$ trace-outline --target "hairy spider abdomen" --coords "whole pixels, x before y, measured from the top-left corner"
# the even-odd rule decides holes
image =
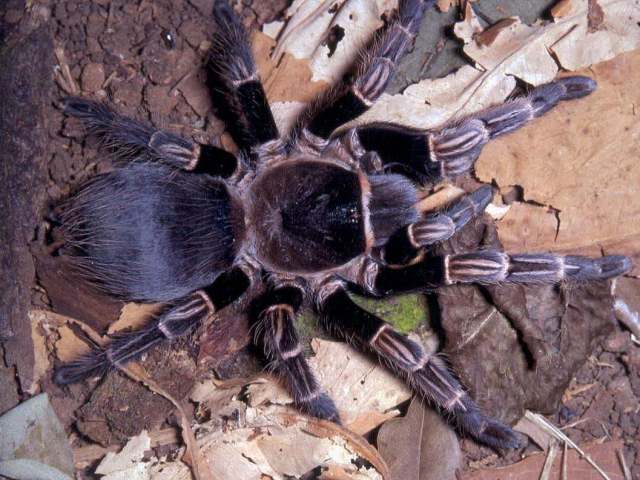
[[[323,271],[342,265],[367,250],[366,229],[366,215],[363,209],[363,181],[367,187],[366,177],[336,164],[322,161],[304,159],[288,161],[266,171],[256,179],[251,188],[251,210],[249,222],[254,229],[255,241],[255,253],[259,259],[276,270],[303,273]]]
[[[244,233],[243,212],[223,182],[206,175],[187,173],[155,164],[136,163],[96,177],[86,184],[62,206],[61,219],[68,251],[80,271],[107,293],[126,300],[153,301],[165,301],[175,299],[208,285],[224,270],[231,266]]]

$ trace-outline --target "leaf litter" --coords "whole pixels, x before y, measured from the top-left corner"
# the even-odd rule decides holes
[[[315,366],[327,390],[331,391],[349,428],[363,435],[385,422],[377,438],[382,456],[360,437],[343,428],[304,417],[290,408],[287,393],[269,379],[247,380],[230,387],[209,383],[205,394],[197,383],[190,399],[213,417],[195,419],[184,407],[184,397],[174,398],[136,365],[125,372],[176,405],[183,431],[194,431],[184,439],[197,465],[191,472],[184,463],[146,452],[150,449],[144,433],[131,439],[121,453],[124,470],[102,468],[106,478],[121,478],[127,468],[137,469],[136,478],[213,478],[283,478],[287,475],[301,476],[320,466],[327,478],[393,478],[397,468],[413,468],[416,478],[430,478],[427,457],[414,443],[408,445],[421,461],[413,464],[391,462],[402,445],[401,433],[420,440],[420,449],[433,440],[424,425],[441,422],[433,431],[443,433],[443,444],[455,450],[457,441],[444,422],[414,399],[405,418],[388,419],[399,414],[398,405],[408,399],[408,391],[376,364],[345,346],[314,339]],[[467,1],[463,20],[456,25],[455,34],[463,41],[465,54],[475,61],[443,79],[418,81],[397,95],[387,95],[357,122],[386,120],[423,128],[432,128],[510,97],[519,80],[533,86],[554,79],[560,70],[580,69],[639,47],[638,1],[562,1],[553,8],[553,22],[525,25],[514,17],[484,29]],[[344,74],[356,51],[382,23],[381,18],[397,5],[395,1],[351,0],[335,2],[296,0],[287,10],[284,23],[268,25],[253,37],[258,63],[279,124],[287,126],[312,97]],[[590,215],[584,210],[587,197],[596,211],[605,211],[604,204],[637,208],[623,192],[611,199],[600,199],[616,179],[605,178],[605,185],[589,198],[582,193],[564,198],[546,194],[543,187],[575,189],[575,185],[558,184],[560,175],[548,175],[535,184],[537,172],[525,171],[536,162],[521,160],[513,152],[518,147],[532,155],[543,145],[557,144],[560,131],[564,137],[584,139],[590,135],[576,127],[561,125],[562,118],[579,119],[588,112],[578,110],[578,102],[559,108],[554,126],[540,122],[520,134],[524,138],[509,137],[486,148],[477,170],[478,179],[495,181],[499,187],[522,186],[525,201],[502,205],[498,199],[493,211],[506,211],[498,225],[499,240],[512,249],[526,218],[544,219],[526,223],[527,250],[553,241],[541,249],[554,249],[555,237],[565,242],[586,240],[595,232],[621,224],[602,223],[571,230],[571,222]],[[587,70],[600,82],[602,96],[591,112],[602,113],[615,104],[615,118],[602,121],[597,127],[608,132],[599,142],[611,142],[612,150],[584,153],[567,139],[562,155],[556,157],[555,165],[587,160],[585,168],[598,157],[613,165],[637,155],[623,148],[638,148],[636,124],[617,122],[621,115],[625,122],[634,120],[635,111],[628,108],[638,102],[630,88],[624,91],[622,79],[639,75],[635,51]],[[53,343],[58,359],[68,359],[83,348],[69,323],[86,332],[83,322],[58,318],[58,339]],[[474,343],[469,339],[485,332],[472,328],[458,338],[453,328],[444,326],[449,339],[447,346],[452,353]],[[116,328],[129,328],[148,318],[149,311],[128,305],[130,317],[121,318]],[[509,315],[509,307],[494,299],[486,305],[503,322]],[[637,229],[615,238],[628,243],[628,252],[637,252]],[[629,142],[623,144],[613,130],[621,125],[630,127]],[[448,470],[442,478],[452,478],[459,461],[452,455]],[[595,242],[600,247],[618,251],[618,244]],[[586,179],[592,170],[577,171],[575,178]],[[445,297],[439,299],[444,311],[452,310]],[[438,2],[443,11],[459,2]],[[40,377],[47,364],[46,355],[41,355]],[[537,142],[526,143],[529,135],[540,133]],[[630,176],[638,173],[637,165],[628,164]],[[509,177],[509,163],[520,176]],[[477,382],[466,379],[472,390],[477,390]],[[327,32],[340,33],[329,42]],[[208,466],[197,467],[204,457]],[[445,323],[453,318],[445,312]],[[43,336],[38,345],[48,344]],[[593,246],[580,244],[571,249]],[[216,412],[229,413],[216,418]],[[595,185],[595,179],[583,191]]]

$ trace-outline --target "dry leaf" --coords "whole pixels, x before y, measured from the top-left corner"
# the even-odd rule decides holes
[[[162,306],[162,304],[150,304],[128,303],[123,306],[119,317],[117,321],[109,325],[107,333],[110,335],[116,332],[128,329],[133,330],[137,330],[145,326],[158,311]]]
[[[252,35],[252,48],[263,85],[270,103],[283,102],[309,102],[319,93],[328,87],[326,82],[312,80],[312,72],[307,61],[298,59],[290,54],[283,55],[277,62],[271,58],[271,54],[276,42],[264,33],[257,31]]]
[[[319,381],[326,392],[335,402],[344,424],[351,429],[357,428],[359,433],[365,433],[378,425],[373,421],[380,421],[387,418],[369,418],[371,412],[385,413],[410,398],[410,391],[405,384],[382,365],[344,343],[314,339],[311,344],[316,356],[309,358],[309,363],[318,376]],[[391,412],[391,416],[395,416],[397,412]]]
[[[337,82],[352,64],[356,53],[370,41],[374,32],[383,25],[381,18],[383,14],[397,7],[397,0],[342,0],[337,2],[333,0],[296,0],[285,13],[287,24],[279,33],[277,45],[273,57],[278,61],[286,51],[299,59],[309,59],[309,64],[313,73],[313,79],[331,83]],[[332,41],[328,36],[333,31],[335,37]]]
[[[37,310],[28,312],[31,329],[31,334],[34,351],[34,360],[32,376],[32,382],[27,391],[31,394],[35,394],[39,388],[39,383],[50,366],[46,343],[46,338],[42,330],[44,323],[44,312]]]
[[[595,33],[588,32],[589,12],[587,0],[576,0],[566,15],[552,23],[527,25],[516,18],[505,19],[483,31],[470,5],[466,6],[465,19],[455,25],[455,32],[465,44],[464,52],[476,62],[476,67],[465,66],[453,74],[438,80],[424,80],[406,88],[403,94],[383,96],[372,109],[358,119],[357,123],[377,121],[392,121],[417,127],[430,128],[505,100],[515,88],[515,77],[535,86],[553,80],[561,69],[580,68],[609,59],[617,54],[640,47],[640,1],[612,0],[599,2],[606,20]]]
[[[202,437],[199,441],[201,451],[208,461],[212,472],[218,478],[240,478],[248,480],[261,480],[265,475],[276,480],[282,480],[293,477],[297,478],[320,466],[337,466],[354,475],[350,478],[382,479],[386,471],[386,464],[373,448],[362,438],[335,424],[301,416],[295,413],[280,413],[284,407],[276,407],[267,410],[251,409],[246,418],[247,423],[239,429],[230,424],[223,430],[219,429]],[[357,466],[362,464],[363,459],[375,467]]]
[[[377,438],[377,442],[380,453],[388,464],[391,473],[390,480],[456,480],[456,471],[460,466],[462,456],[456,434],[439,413],[424,405],[420,398],[414,397],[405,416],[401,418],[390,420],[382,426]]]
[[[359,434],[366,434],[387,420],[400,414],[395,407],[409,399],[411,394],[407,386],[387,369],[370,357],[355,350],[345,343],[317,339],[313,339],[311,344],[314,354],[308,360],[311,367],[316,374],[321,387],[334,401],[344,425],[350,430]],[[262,377],[250,381],[243,388],[249,406],[256,408],[267,405],[292,405],[293,401],[281,384],[268,377]],[[220,400],[225,395],[216,394],[217,390],[210,391],[212,384],[198,386],[191,395],[191,399],[206,399],[207,403],[217,402],[216,407],[221,409]],[[211,393],[204,393],[208,388]]]
[[[494,480],[498,478],[502,480],[538,480],[545,461],[545,454],[533,454],[523,460],[508,467],[475,471],[466,473],[461,480]],[[623,440],[615,440],[600,444],[596,443],[584,446],[583,450],[601,467],[605,470],[611,480],[625,480],[616,454],[617,450],[623,448]],[[602,480],[600,474],[595,470],[573,450],[569,450],[567,462],[567,478],[585,480]],[[555,459],[549,478],[560,478],[560,473],[562,462],[562,456],[560,453]]]
[[[564,103],[543,118],[513,134],[489,143],[476,165],[476,174],[483,181],[495,181],[499,186],[521,185],[525,199],[557,210],[557,221],[547,207],[515,204],[498,225],[500,238],[508,250],[549,250],[599,255],[601,251],[631,255],[638,261],[640,249],[640,223],[633,220],[640,218],[640,205],[637,199],[637,187],[640,183],[640,124],[636,107],[640,104],[640,89],[629,88],[629,78],[640,78],[640,49],[594,66],[588,72],[598,81],[599,89],[585,100]]]
[[[600,0],[596,1],[582,0],[572,0],[568,9],[562,12],[561,17],[555,17],[555,24],[561,26],[569,26],[566,34],[552,46],[552,51],[560,65],[567,70],[577,70],[602,61],[611,59],[621,53],[640,48],[640,0]]]
[[[144,452],[151,449],[151,440],[146,430],[143,430],[138,436],[132,437],[122,449],[119,453],[108,452],[97,467],[95,473],[102,475],[107,475],[106,480],[110,478],[111,474],[115,474],[119,473],[122,475],[131,472],[141,465],[144,466],[141,462],[144,457]]]
[[[70,327],[63,325],[58,330],[59,339],[55,344],[56,355],[59,360],[63,362],[69,362],[75,360],[80,356],[90,352],[90,348],[86,343],[79,339]]]

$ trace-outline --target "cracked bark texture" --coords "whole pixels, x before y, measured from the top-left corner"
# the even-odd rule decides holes
[[[0,277],[0,340],[5,351],[5,363],[16,366],[22,389],[27,391],[32,381],[34,356],[28,312],[30,306],[32,289],[35,282],[35,267],[28,246],[34,235],[46,199],[45,184],[47,167],[44,155],[46,148],[46,111],[50,108],[51,100],[53,61],[53,48],[52,35],[41,10],[34,8],[16,24],[9,24],[6,17],[0,29],[0,35],[3,41],[0,50],[0,90],[4,93],[0,106],[0,181],[2,185],[0,201],[3,218],[0,224],[0,237],[3,247],[0,251],[0,263],[2,270]]]

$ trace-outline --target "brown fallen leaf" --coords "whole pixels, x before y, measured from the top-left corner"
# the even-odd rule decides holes
[[[284,54],[277,62],[271,57],[271,53],[277,43],[272,38],[262,32],[256,31],[252,36],[251,42],[259,73],[270,103],[281,102],[309,102],[319,93],[326,89],[328,85],[325,81],[312,81],[313,73],[310,69],[308,62],[297,58],[290,54]]]
[[[454,480],[462,458],[457,437],[454,431],[443,419],[439,413],[426,406],[419,397],[414,397],[405,416],[388,421],[381,427],[377,437],[377,444],[380,453],[389,466],[391,480]]]
[[[90,348],[84,341],[80,340],[70,327],[63,325],[58,330],[59,339],[55,344],[56,357],[63,362],[69,362],[75,360],[80,356],[90,352]]]
[[[558,251],[597,255],[601,253],[630,255],[636,259],[634,273],[638,273],[640,253],[640,223],[634,220],[640,218],[640,205],[635,187],[640,183],[640,125],[636,111],[640,101],[640,89],[629,88],[629,78],[640,78],[640,49],[596,65],[581,74],[588,74],[598,81],[599,89],[586,99],[561,105],[542,119],[513,134],[488,143],[476,166],[476,173],[481,181],[495,181],[501,188],[516,184],[522,187],[525,199],[544,206],[515,204],[498,225],[500,238],[508,251]],[[557,210],[557,223],[545,205]]]
[[[488,469],[465,473],[460,480],[539,480],[545,460],[545,454],[532,454],[523,460],[508,467]],[[625,480],[620,464],[617,457],[616,451],[622,448],[624,444],[622,440],[613,440],[601,444],[595,443],[583,446],[583,450],[606,472],[611,480]],[[577,452],[569,449],[567,461],[567,471],[569,479],[591,480],[602,480],[600,474],[584,460],[580,459]],[[560,478],[560,473],[562,466],[562,455],[556,455],[549,478]]]
[[[129,329],[132,330],[137,330],[146,325],[162,306],[162,304],[150,304],[128,303],[123,306],[117,321],[109,325],[107,332],[110,335],[117,332]]]

